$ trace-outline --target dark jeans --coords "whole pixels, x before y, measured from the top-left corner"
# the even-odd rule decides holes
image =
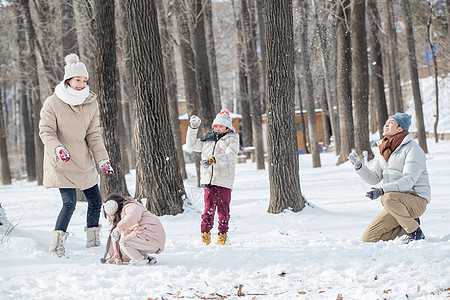
[[[205,207],[204,212],[202,216],[201,228],[201,232],[210,232],[213,227],[214,223],[214,218],[216,207],[218,212],[219,222],[218,229],[219,233],[223,234],[228,232],[228,224],[230,217],[230,213],[231,189],[214,185],[205,185],[205,192],[204,197]]]
[[[77,201],[75,188],[60,188],[60,193],[62,198],[63,204],[55,225],[55,230],[61,230],[64,232],[66,232],[68,226],[71,218],[75,209]],[[98,227],[102,203],[102,200],[98,185],[97,184],[92,187],[82,191],[83,192],[88,201],[87,220],[87,228]]]

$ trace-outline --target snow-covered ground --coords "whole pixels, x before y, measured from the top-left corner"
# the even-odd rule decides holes
[[[364,196],[371,186],[361,181],[349,163],[336,166],[337,159],[334,153],[321,153],[322,168],[312,168],[311,155],[299,155],[302,192],[309,204],[303,211],[296,213],[289,211],[276,215],[267,213],[269,198],[268,170],[256,170],[256,163],[237,164],[235,188],[232,193],[230,228],[229,233],[231,244],[225,247],[211,243],[208,247],[200,242],[200,218],[203,207],[203,190],[196,187],[194,164],[187,165],[188,177],[185,186],[190,199],[182,215],[161,217],[167,236],[166,250],[158,257],[158,264],[151,266],[118,266],[101,264],[107,237],[108,222],[102,218],[103,229],[102,246],[85,249],[85,235],[86,203],[79,203],[68,229],[70,233],[66,243],[67,258],[58,258],[47,254],[52,231],[61,205],[58,189],[45,189],[34,182],[16,181],[10,186],[0,186],[0,202],[10,223],[17,226],[8,235],[4,234],[8,224],[0,225],[0,299],[255,299],[448,299],[450,295],[450,141],[435,142],[428,138],[427,164],[432,188],[432,200],[421,220],[426,239],[405,245],[398,240],[374,243],[361,243],[361,236],[370,222],[383,209],[379,201],[372,201]],[[135,181],[134,172],[126,176],[130,192],[134,193]],[[217,223],[211,235],[217,235]],[[447,96],[447,108],[450,103]]]

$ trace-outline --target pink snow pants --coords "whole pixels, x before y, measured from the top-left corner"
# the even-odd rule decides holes
[[[202,216],[201,232],[210,232],[213,227],[214,223],[214,217],[217,206],[219,221],[219,225],[218,227],[219,233],[223,234],[228,232],[228,223],[230,216],[229,212],[230,210],[231,193],[231,189],[214,185],[206,185],[205,188],[204,198],[205,206],[204,212]]]

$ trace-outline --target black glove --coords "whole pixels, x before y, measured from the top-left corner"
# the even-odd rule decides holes
[[[366,197],[371,198],[369,199],[374,200],[376,199],[384,194],[384,192],[382,188],[372,188],[371,190],[366,193]]]

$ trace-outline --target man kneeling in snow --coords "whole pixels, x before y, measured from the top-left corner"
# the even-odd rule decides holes
[[[404,113],[397,113],[387,120],[383,128],[383,138],[379,146],[380,154],[375,157],[370,169],[362,164],[354,149],[348,158],[354,166],[357,173],[367,183],[374,185],[383,180],[383,185],[373,188],[365,195],[373,200],[381,196],[381,202],[384,207],[383,211],[373,220],[362,236],[363,242],[372,242],[392,240],[399,236],[405,235],[402,240],[407,243],[413,240],[419,240],[425,238],[420,226],[419,218],[425,211],[431,197],[430,185],[426,165],[425,153],[412,138],[408,131],[411,121],[411,116]]]

